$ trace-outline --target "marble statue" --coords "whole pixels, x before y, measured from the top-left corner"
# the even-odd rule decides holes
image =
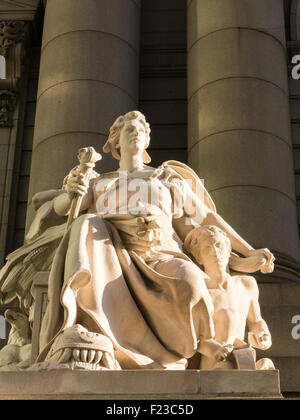
[[[257,284],[254,277],[231,271],[230,267],[231,243],[229,238],[222,230],[215,226],[201,226],[196,228],[187,235],[184,244],[186,250],[194,257],[196,262],[203,267],[205,274],[205,282],[214,305],[213,319],[215,330],[214,342],[212,339],[207,343],[203,342],[199,349],[202,354],[201,363],[201,369],[228,369],[235,368],[235,360],[233,356],[238,357],[240,348],[243,355],[248,354],[251,369],[251,362],[257,369],[275,369],[272,361],[266,358],[255,363],[255,354],[251,347],[266,350],[272,346],[271,335],[266,323],[261,316],[258,299],[259,293]],[[248,328],[248,343],[244,342],[246,324]],[[219,345],[223,346],[220,353]]]
[[[103,149],[105,153],[111,153],[119,162],[119,168],[115,171],[98,175],[92,168],[87,172],[78,166],[70,172],[64,181],[62,189],[41,193],[35,197],[39,213],[27,236],[27,244],[10,255],[7,263],[0,273],[0,297],[3,301],[18,297],[20,309],[24,311],[24,295],[16,294],[19,279],[12,274],[27,257],[44,249],[46,256],[38,260],[50,269],[48,291],[49,301],[42,325],[40,337],[40,352],[33,369],[47,369],[63,367],[92,370],[111,369],[186,369],[190,358],[198,352],[211,368],[215,368],[211,360],[227,360],[229,344],[236,345],[230,334],[223,340],[219,339],[219,328],[215,302],[203,268],[183,244],[200,226],[212,225],[224,232],[234,251],[230,255],[230,267],[234,270],[246,273],[258,271],[265,273],[272,272],[275,258],[268,249],[253,249],[217,212],[213,201],[195,173],[183,163],[169,160],[157,168],[149,167],[150,157],[146,151],[150,141],[150,127],[142,113],[134,110],[118,118],[111,127],[109,137]],[[234,325],[225,315],[228,330],[237,328],[239,332],[235,338],[242,340],[243,325]],[[257,335],[266,330],[253,331],[253,340],[263,346],[264,336]],[[249,299],[250,291],[239,287],[239,280],[232,287]],[[25,307],[29,322],[32,302]],[[30,281],[28,276],[25,295],[30,292]],[[101,158],[98,154],[92,163]]]

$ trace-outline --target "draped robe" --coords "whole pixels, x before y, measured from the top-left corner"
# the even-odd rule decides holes
[[[76,219],[63,237],[55,255],[50,273],[48,293],[49,301],[41,329],[39,362],[47,359],[53,341],[64,329],[80,323],[90,331],[101,333],[110,339],[114,347],[116,359],[123,369],[141,368],[146,369],[184,369],[187,365],[187,359],[195,354],[202,339],[214,338],[214,327],[212,319],[213,307],[204,279],[205,274],[184,252],[182,244],[172,225],[173,219],[182,217],[185,213],[187,184],[179,174],[163,166],[155,170],[146,170],[137,179],[127,173],[115,172],[104,174],[92,181],[93,203],[88,212]],[[171,269],[175,265],[179,270]]]

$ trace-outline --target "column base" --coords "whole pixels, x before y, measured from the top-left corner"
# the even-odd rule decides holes
[[[90,372],[86,371],[56,370],[37,372],[32,371],[16,372],[0,372],[0,400],[35,400],[40,399],[55,400],[179,400],[230,399],[283,399],[280,391],[279,370],[255,371],[245,370],[221,371],[187,370],[183,371],[139,370]]]

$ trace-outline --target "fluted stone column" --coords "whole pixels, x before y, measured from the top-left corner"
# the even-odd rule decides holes
[[[283,7],[282,0],[188,0],[188,85],[189,163],[203,179],[215,202],[219,212],[241,235],[255,247],[265,246],[289,259],[299,260],[299,249],[294,180],[294,171],[290,127]]]
[[[29,208],[27,218],[27,229],[32,217],[30,199],[36,192],[59,187],[65,175],[77,163],[76,154],[80,147],[93,146],[100,151],[107,138],[110,126],[119,115],[138,107],[139,65],[140,0],[48,0],[45,14],[35,128],[29,195]],[[116,163],[106,156],[98,167],[102,171],[111,170]]]

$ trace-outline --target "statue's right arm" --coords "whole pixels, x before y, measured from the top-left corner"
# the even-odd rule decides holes
[[[243,282],[246,289],[251,298],[251,302],[249,308],[247,318],[247,325],[249,333],[253,334],[255,343],[250,343],[255,347],[262,350],[265,350],[271,347],[272,343],[271,335],[268,327],[266,321],[262,318],[261,313],[259,302],[259,293],[258,286],[256,281],[254,277],[248,276],[243,276]]]
[[[93,199],[93,194],[92,189],[89,183],[83,179],[83,175],[74,170],[68,180],[67,185],[66,192],[62,194],[54,199],[54,209],[56,213],[60,216],[67,216],[71,208],[72,203],[73,199],[77,196],[82,196],[83,198],[80,209],[81,212],[91,207]]]

